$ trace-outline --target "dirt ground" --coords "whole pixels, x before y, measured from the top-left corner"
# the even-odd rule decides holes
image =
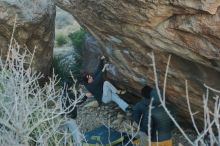
[[[95,127],[99,127],[100,125],[104,125],[109,126],[121,132],[133,133],[134,135],[137,131],[137,126],[134,122],[132,125],[131,121],[122,110],[119,109],[116,104],[112,103],[98,107],[93,107],[94,103],[94,99],[88,99],[84,104],[79,107],[78,108],[78,113],[77,122],[80,126],[80,129],[82,133],[94,129]],[[174,129],[173,132],[173,146],[188,146],[190,145],[181,133],[176,129]],[[192,130],[188,129],[184,129],[189,136],[193,139],[195,138],[195,135]]]

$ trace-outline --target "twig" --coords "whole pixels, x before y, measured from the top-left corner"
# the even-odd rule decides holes
[[[192,112],[189,100],[188,89],[188,83],[186,79],[185,83],[186,91],[186,96],[188,108],[191,118],[193,125],[198,135],[200,135],[200,133],[196,125],[195,120],[193,116],[194,114]]]
[[[157,93],[158,93],[159,99],[161,103],[161,104],[165,110],[168,115],[176,126],[187,140],[191,145],[195,145],[194,144],[189,138],[182,128],[181,127],[176,121],[167,108],[165,104],[162,99],[159,88],[157,76],[156,66],[155,62],[155,58],[153,53],[149,54],[150,58],[151,56],[152,61],[154,74],[156,87]],[[165,78],[167,78],[166,75]],[[167,69],[169,69],[168,67]]]

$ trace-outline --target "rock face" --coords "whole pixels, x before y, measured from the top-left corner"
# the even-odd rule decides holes
[[[15,21],[15,17],[17,14],[16,29],[14,35],[14,37],[21,47],[21,49],[25,47],[29,49],[33,52],[34,48],[36,47],[35,53],[35,57],[33,62],[33,66],[34,70],[40,71],[47,75],[49,71],[52,59],[53,52],[54,36],[54,26],[55,20],[54,22],[56,12],[55,11],[55,6],[53,2],[49,0],[24,0],[20,1],[14,0],[1,0],[0,3],[0,44],[1,54],[5,57],[7,53],[12,33],[13,27]]]
[[[111,62],[115,65],[118,72],[111,78],[117,80],[118,85],[122,85],[128,88],[134,92],[138,93],[145,83],[154,86],[154,77],[151,58],[149,57],[148,53],[154,52],[156,61],[157,71],[161,88],[163,84],[164,77],[168,55],[172,55],[167,81],[167,99],[178,107],[177,110],[180,116],[183,118],[189,117],[188,114],[185,96],[185,80],[188,80],[189,88],[189,94],[193,112],[200,111],[200,113],[195,116],[198,120],[200,125],[202,125],[202,94],[205,92],[204,83],[214,88],[220,89],[220,84],[219,80],[220,74],[220,8],[220,0],[211,0],[207,1],[199,0],[195,1],[189,0],[185,0],[181,1],[177,0],[122,0],[118,1],[114,0],[57,0],[56,3],[60,7],[71,13],[79,23],[93,35],[103,47],[101,51],[105,53],[110,58]]]

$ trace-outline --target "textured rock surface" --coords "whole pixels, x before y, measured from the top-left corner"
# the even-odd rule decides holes
[[[118,1],[114,0],[57,0],[57,5],[62,8],[70,12],[80,24],[88,30],[100,43],[103,47],[102,51],[106,53],[110,59],[112,63],[116,65],[117,75],[111,78],[118,80],[118,85],[123,85],[134,92],[138,93],[141,87],[147,83],[153,86],[154,82],[153,70],[151,64],[153,63],[147,53],[154,52],[156,57],[156,61],[160,83],[162,86],[168,55],[172,54],[170,69],[168,75],[167,90],[168,100],[178,106],[177,110],[183,118],[188,117],[185,96],[185,80],[189,80],[189,93],[193,111],[202,111],[202,95],[205,89],[203,86],[204,83],[215,88],[219,89],[220,63],[220,8],[220,0],[211,0],[207,1],[199,0],[194,1],[190,0],[135,0],[122,0]],[[200,119],[200,125],[203,117],[203,114],[197,114],[195,118]]]
[[[55,7],[51,0],[24,0],[20,1],[16,0],[1,0],[0,3],[0,46],[1,52],[4,57],[7,53],[12,33],[15,17],[17,14],[17,23],[16,30],[14,36],[15,40],[21,45],[21,49],[22,48],[26,47],[32,51],[36,46],[35,59],[34,57],[33,68],[36,70],[43,72],[44,74],[48,74],[49,72],[53,51],[54,37],[54,26],[55,20],[54,22],[56,12],[55,11]]]

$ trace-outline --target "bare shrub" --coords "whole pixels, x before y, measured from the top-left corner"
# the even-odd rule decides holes
[[[60,145],[61,142],[64,135],[60,131],[60,127],[66,120],[65,116],[67,113],[62,106],[62,100],[68,100],[68,96],[64,97],[64,89],[56,87],[59,81],[54,74],[44,86],[40,86],[39,81],[43,76],[43,75],[32,70],[31,65],[34,55],[26,49],[20,47],[14,39],[12,33],[12,38],[9,46],[8,51],[7,59],[3,61],[0,57],[0,136],[0,146],[16,146],[23,145],[21,146],[40,145],[44,146],[49,145]],[[75,85],[72,89],[72,92],[74,92],[76,99],[71,104],[72,109],[67,112],[71,112],[74,108],[79,100]],[[15,25],[13,31],[13,33],[15,29]]]

